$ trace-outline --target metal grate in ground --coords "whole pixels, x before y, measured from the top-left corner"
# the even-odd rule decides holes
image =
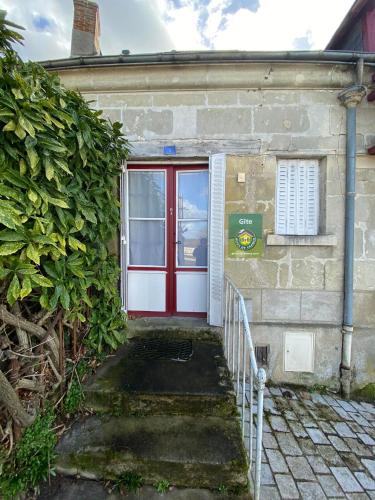
[[[130,356],[136,359],[165,360],[184,362],[188,361],[192,357],[193,353],[192,340],[172,340],[149,338],[151,339],[134,339]]]

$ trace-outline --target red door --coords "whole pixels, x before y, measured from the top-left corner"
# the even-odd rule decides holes
[[[127,270],[128,312],[133,315],[154,316],[178,315],[189,316],[207,316],[207,265],[208,243],[208,171],[206,165],[181,166],[131,165],[128,168],[128,224],[128,266]]]

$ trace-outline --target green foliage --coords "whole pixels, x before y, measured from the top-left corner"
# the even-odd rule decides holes
[[[223,484],[219,486],[218,489],[219,494],[224,495],[228,495],[228,493],[229,491],[227,486]]]
[[[55,456],[53,451],[57,441],[57,437],[53,429],[55,415],[50,411],[47,412],[37,417],[32,425],[26,429],[20,440],[16,445],[9,460],[4,464],[2,472],[0,476],[0,496],[6,500],[15,498],[19,493],[37,485],[42,480],[47,480],[49,472],[53,474],[52,466]]]
[[[11,44],[15,42],[22,42],[23,38],[19,33],[10,28],[24,29],[23,28],[9,21],[5,20],[6,11],[0,9],[0,52],[11,49]]]
[[[74,379],[69,385],[68,389],[64,398],[63,407],[64,412],[70,415],[75,413],[79,409],[81,405],[84,400],[84,395],[81,384],[78,379]]]
[[[117,481],[115,483],[115,487],[121,490],[124,490],[128,492],[135,492],[142,487],[144,483],[144,479],[138,474],[134,472],[128,471],[118,477]]]
[[[122,135],[120,123],[111,124],[101,117],[101,111],[91,110],[80,94],[64,88],[56,75],[48,74],[39,64],[22,62],[9,45],[20,36],[10,31],[0,15],[0,107],[0,235],[0,279],[6,284],[3,301],[12,306],[16,301],[27,300],[40,303],[41,308],[53,311],[62,308],[66,318],[83,322],[89,317],[90,331],[86,340],[90,347],[100,352],[106,347],[114,349],[124,340],[124,320],[118,295],[118,268],[115,258],[108,255],[108,243],[116,234],[119,223],[119,204],[116,194],[121,162],[127,157],[128,145]]]
[[[154,486],[157,492],[162,494],[167,492],[169,490],[170,486],[170,485],[169,481],[165,480],[159,480]]]

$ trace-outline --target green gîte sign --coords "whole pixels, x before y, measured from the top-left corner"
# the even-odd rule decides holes
[[[263,225],[262,214],[256,214],[229,214],[229,237],[228,256],[236,258],[255,258],[263,256]]]

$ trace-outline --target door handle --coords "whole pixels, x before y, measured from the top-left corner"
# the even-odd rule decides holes
[[[175,244],[182,244],[182,242],[180,241],[176,241]]]

